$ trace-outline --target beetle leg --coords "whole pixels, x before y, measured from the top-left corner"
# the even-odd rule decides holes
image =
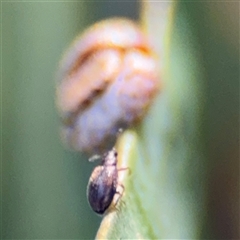
[[[131,173],[131,169],[128,167],[122,167],[124,168],[120,168],[116,170],[121,171],[128,170],[129,172],[130,175]]]

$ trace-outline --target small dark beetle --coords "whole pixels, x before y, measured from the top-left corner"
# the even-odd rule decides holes
[[[125,168],[117,170],[117,153],[115,149],[113,149],[103,156],[102,161],[102,165],[95,168],[92,173],[88,184],[87,191],[87,195],[89,203],[91,207],[95,212],[99,214],[103,214],[110,205],[114,197],[117,192],[118,178],[118,170],[125,170]]]

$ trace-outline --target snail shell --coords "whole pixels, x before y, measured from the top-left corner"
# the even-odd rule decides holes
[[[78,151],[83,151],[89,153],[96,153],[103,152],[113,146],[119,129],[128,127],[143,117],[157,92],[159,83],[158,78],[157,66],[151,49],[145,36],[134,22],[125,19],[113,18],[115,19],[105,20],[93,25],[82,35],[77,38],[63,58],[58,72],[57,101],[58,108],[62,119],[63,127],[63,137],[70,147]]]

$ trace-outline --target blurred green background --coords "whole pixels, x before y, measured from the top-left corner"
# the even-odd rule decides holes
[[[155,167],[147,172],[146,176],[156,176],[156,184],[147,181],[149,194],[157,193],[159,198],[150,199],[145,190],[141,193],[146,197],[139,200],[142,205],[144,198],[151,209],[152,213],[159,213],[158,218],[167,222],[166,226],[155,223],[161,236],[180,236],[188,231],[198,238],[227,239],[239,236],[239,36],[239,3],[191,2],[178,1],[172,15],[172,27],[169,31],[167,58],[163,57],[165,89],[155,107],[155,117],[149,117],[153,124],[148,126],[142,138],[144,145],[151,155],[151,165]],[[1,233],[3,238],[14,239],[93,239],[101,220],[89,207],[86,198],[86,186],[93,167],[87,160],[87,157],[64,149],[59,136],[59,121],[55,106],[55,73],[62,54],[76,36],[87,26],[98,20],[112,16],[127,16],[137,20],[139,16],[139,4],[135,1],[128,2],[120,1],[42,2],[2,2],[1,8],[2,34],[2,119],[1,129],[2,135],[2,183]],[[162,45],[162,40],[155,36],[155,29],[159,23],[159,15],[157,10],[161,8],[160,1],[156,6],[156,18],[153,14],[152,35]],[[170,205],[177,203],[173,206],[185,206],[176,211]],[[159,206],[153,205],[152,200],[159,202]],[[146,210],[147,217],[155,221]],[[192,201],[193,206],[186,205]],[[177,211],[182,213],[176,216]],[[199,219],[193,218],[200,215]]]
[[[89,177],[93,168],[93,164],[89,164],[87,157],[64,149],[59,137],[59,121],[55,106],[55,74],[60,58],[73,39],[87,26],[100,19],[112,16],[126,16],[137,20],[139,6],[137,1],[125,2],[114,1],[110,2],[90,2],[86,1],[72,2],[2,2],[2,9],[2,122],[2,192],[2,238],[41,239],[93,239],[95,235],[101,219],[89,208],[86,197],[86,188]]]

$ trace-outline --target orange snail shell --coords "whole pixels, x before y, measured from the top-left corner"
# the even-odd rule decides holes
[[[147,40],[136,24],[129,20],[123,19],[116,18],[108,20],[102,21],[89,28],[84,34],[77,38],[64,57],[60,65],[58,73],[57,100],[58,108],[62,118],[63,126],[63,136],[65,140],[73,149],[90,153],[102,152],[110,148],[114,145],[119,128],[125,128],[142,118],[157,92],[159,83],[158,78],[157,65]]]

